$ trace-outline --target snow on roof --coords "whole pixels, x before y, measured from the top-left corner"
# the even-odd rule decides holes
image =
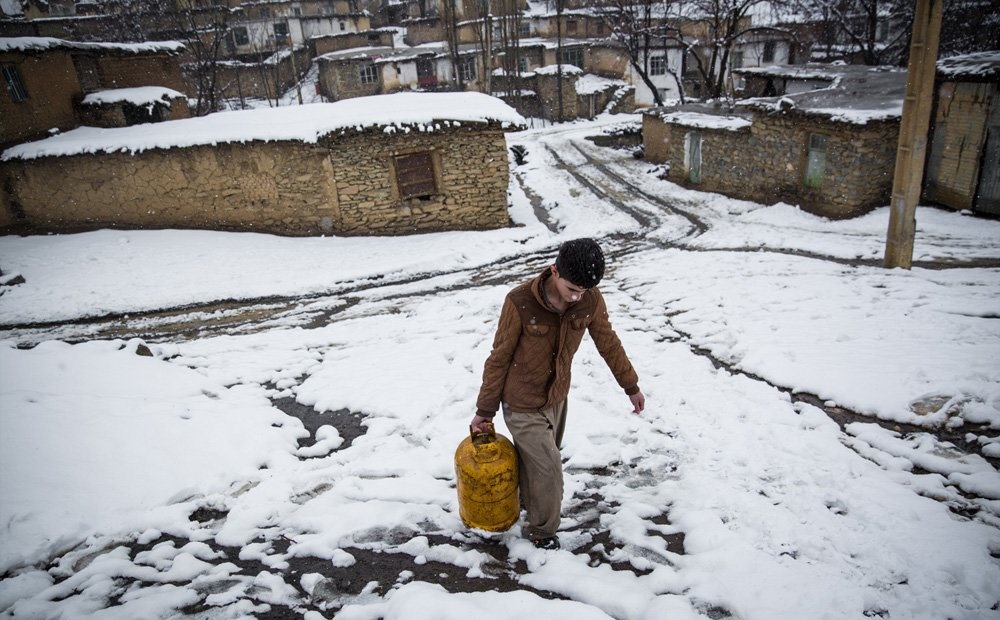
[[[444,43],[429,47],[412,47],[396,48],[387,46],[352,48],[330,52],[317,57],[317,60],[332,62],[347,60],[368,60],[374,62],[387,62],[411,59],[429,55],[438,55],[444,53]]]
[[[972,77],[995,78],[1000,76],[1000,50],[989,51],[973,53],[937,60],[937,74],[946,77]]]
[[[664,122],[692,128],[713,129],[736,131],[752,126],[752,121],[738,116],[713,114],[704,112],[686,111],[669,111],[657,114]]]
[[[858,124],[884,120],[899,119],[901,116],[907,76],[906,71],[886,68],[839,66],[837,70],[845,69],[829,87],[776,97],[750,99],[737,102],[737,105],[769,111],[784,111],[795,109],[807,114],[822,116],[835,121]]]
[[[8,17],[23,16],[23,9],[21,4],[21,0],[0,0],[0,15],[10,16]]]
[[[321,137],[337,131],[361,131],[380,127],[387,133],[416,131],[431,132],[446,126],[458,126],[464,123],[499,123],[503,128],[518,129],[526,126],[525,119],[501,100],[479,93],[405,93],[354,98],[337,102],[215,113],[208,116],[111,129],[83,127],[39,141],[17,145],[3,152],[0,161],[19,159],[24,160],[50,156],[66,156],[90,153],[141,152],[146,150],[258,141],[301,141],[314,144]]]
[[[875,67],[860,65],[820,63],[809,63],[802,65],[773,65],[761,67],[734,68],[732,73],[746,75],[808,80],[817,79],[822,79],[830,81],[845,77],[863,77],[870,73],[891,71],[897,69],[888,67]]]
[[[575,86],[577,94],[586,95],[601,92],[611,87],[615,87],[629,85],[623,80],[606,78],[591,74],[584,74],[578,80]]]
[[[164,52],[173,53],[182,51],[186,48],[183,43],[176,41],[162,41],[138,43],[78,42],[49,37],[0,37],[0,52],[11,51],[42,51],[56,49],[87,50],[96,51],[117,51],[135,54],[156,53]]]
[[[560,65],[555,64],[549,65],[535,69],[534,72],[539,75],[556,75],[559,71]],[[562,64],[561,67],[563,75],[580,75],[584,73],[583,70],[576,66],[571,64]]]
[[[140,106],[146,106],[161,102],[169,103],[171,99],[186,98],[186,95],[175,90],[163,87],[149,86],[141,87],[103,90],[86,95],[82,101],[82,105],[101,105],[125,102]]]

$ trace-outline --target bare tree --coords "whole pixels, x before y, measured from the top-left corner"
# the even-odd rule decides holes
[[[913,0],[795,0],[796,9],[801,15],[815,24],[817,32],[821,33],[821,51],[824,47],[829,58],[837,57],[869,65],[905,65],[908,57],[908,47],[913,16]]]
[[[612,33],[612,37],[624,46],[631,67],[652,93],[656,105],[664,105],[658,89],[650,77],[650,53],[661,48],[666,52],[670,35],[674,33],[674,29],[666,18],[669,3],[665,0],[610,0],[610,2],[599,2],[598,13],[602,20]],[[683,87],[680,77],[671,67],[667,66],[666,70],[674,78],[683,101]]]
[[[764,23],[754,24],[754,16],[764,12],[779,10],[788,3],[784,0],[670,0],[668,19],[674,26],[667,34],[667,38],[678,42],[685,50],[684,73],[695,73],[705,90],[704,95],[709,98],[719,98],[726,94],[726,80],[731,62],[730,57],[736,45],[761,35],[780,33],[794,39],[794,33],[774,25],[774,20],[770,19]]]

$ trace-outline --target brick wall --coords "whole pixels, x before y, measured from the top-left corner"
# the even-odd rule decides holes
[[[781,201],[799,205],[805,210],[831,218],[852,217],[889,203],[898,137],[898,121],[872,122],[863,125],[836,122],[813,115],[792,112],[776,116],[756,113],[751,127],[734,131],[719,129],[697,129],[664,123],[658,117],[646,115],[643,130],[646,157],[653,161],[670,163],[669,180],[685,186],[721,193],[732,197],[770,204]],[[827,136],[825,171],[820,188],[806,188],[804,183],[809,139],[812,132]],[[685,166],[686,134],[697,131],[702,137],[701,182],[696,185],[688,181],[689,170]]]
[[[386,134],[381,131],[327,137],[318,145],[289,142],[234,144],[146,151],[136,154],[118,153],[45,158],[0,163],[0,222],[40,230],[74,230],[107,227],[134,228],[195,228],[252,231],[297,235],[338,234],[400,234],[422,231],[499,228],[508,224],[506,192],[508,176],[506,145],[502,130],[459,127],[432,133]],[[393,169],[393,156],[425,150],[433,152],[438,191],[427,198],[400,200]]]

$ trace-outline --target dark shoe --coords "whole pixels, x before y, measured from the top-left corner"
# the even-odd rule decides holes
[[[547,550],[556,550],[562,548],[556,535],[551,537],[541,538],[536,538],[532,539],[532,542],[536,548]]]

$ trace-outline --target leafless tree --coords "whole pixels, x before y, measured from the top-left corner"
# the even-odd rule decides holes
[[[841,57],[849,61],[870,65],[906,65],[914,4],[912,0],[796,0],[795,9],[803,17],[813,23],[819,35],[820,50],[825,49],[828,57]]]

